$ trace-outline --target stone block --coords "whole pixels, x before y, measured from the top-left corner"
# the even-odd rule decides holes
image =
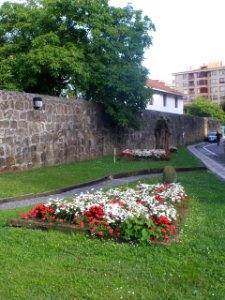
[[[11,122],[10,120],[10,126],[12,129],[16,129],[17,127],[17,121],[16,120],[12,120]]]
[[[6,160],[4,158],[0,158],[0,169],[4,169],[2,168],[6,167]]]
[[[10,124],[9,120],[0,120],[0,126],[1,130],[3,128],[9,128],[9,124]]]
[[[21,111],[23,112],[20,112],[19,116],[20,120],[26,120],[27,118],[27,112],[25,111]]]
[[[7,167],[11,167],[15,165],[15,161],[14,157],[11,156],[6,158],[6,163]]]
[[[22,99],[15,102],[15,109],[20,110],[22,110],[23,112],[24,108],[24,103]]]

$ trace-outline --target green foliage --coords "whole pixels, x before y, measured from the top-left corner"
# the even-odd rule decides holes
[[[215,118],[219,120],[221,122],[225,122],[225,114],[223,110],[216,104],[213,103],[208,99],[197,97],[194,102],[186,107],[187,113],[188,114],[196,116],[203,117]]]
[[[224,277],[225,270],[224,239],[224,222],[225,208],[224,201],[225,187],[224,183],[210,172],[179,173],[179,179],[189,195],[191,200],[178,242],[171,243],[165,246],[152,244],[148,246],[142,244],[116,243],[110,240],[102,241],[87,238],[84,234],[67,234],[53,230],[49,231],[33,230],[22,228],[12,228],[5,226],[6,219],[15,219],[22,213],[27,212],[30,208],[23,208],[0,212],[0,291],[1,299],[108,299],[112,300],[125,299],[172,299],[177,300],[224,299],[225,292]],[[21,185],[26,185],[26,181],[21,181]]]
[[[225,114],[225,101],[223,101],[220,103],[220,107],[224,112]]]
[[[125,240],[130,241],[137,241],[141,242],[148,243],[150,242],[150,238],[152,237],[160,238],[160,229],[157,230],[157,227],[151,219],[149,217],[148,220],[145,216],[141,216],[139,217],[134,217],[126,219],[123,225],[123,235]]]
[[[176,182],[177,178],[177,176],[175,168],[172,166],[165,166],[163,170],[163,182],[166,183],[171,183]]]
[[[93,101],[102,105],[106,113],[115,124],[123,127],[127,126],[137,128],[139,125],[138,116],[145,107],[151,93],[150,89],[144,87],[148,71],[142,65],[145,49],[149,48],[152,42],[149,32],[155,29],[149,17],[142,17],[142,12],[134,9],[130,6],[123,8],[110,7],[107,0],[28,0],[21,4],[6,2],[0,7],[0,88],[52,95],[59,95],[64,92],[73,91],[74,95],[82,93],[87,100]]]
[[[153,168],[162,168],[169,163],[167,161],[159,160],[149,161],[151,160],[137,161],[120,160],[116,163],[113,162],[113,157],[109,156],[98,159],[78,162],[56,166],[48,167],[32,170],[28,170],[21,172],[19,172],[0,174],[0,198],[10,197],[32,193],[36,194],[40,192],[51,191],[68,186],[82,184],[105,176],[114,174]],[[179,148],[179,153],[171,153],[170,164],[177,167],[198,166],[202,164],[195,158],[184,148]]]

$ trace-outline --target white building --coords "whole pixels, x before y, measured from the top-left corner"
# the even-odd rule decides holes
[[[151,99],[149,99],[146,109],[151,110],[163,112],[179,114],[183,114],[184,103],[183,100],[183,94],[180,92],[168,86],[163,82],[158,80],[154,80],[148,79],[146,86],[152,88],[153,92],[153,95]]]

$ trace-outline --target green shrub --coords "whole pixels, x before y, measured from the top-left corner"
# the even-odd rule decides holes
[[[166,183],[171,183],[176,182],[177,176],[175,168],[172,166],[165,166],[163,170],[163,182]]]

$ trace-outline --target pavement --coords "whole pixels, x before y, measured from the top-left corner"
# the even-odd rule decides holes
[[[37,204],[41,202],[44,203],[51,199],[60,199],[73,196],[77,194],[89,192],[96,190],[115,187],[118,186],[146,178],[148,178],[161,175],[158,173],[154,174],[147,174],[128,177],[118,178],[112,178],[110,177],[102,181],[79,187],[74,188],[67,191],[55,194],[45,196],[41,196],[32,198],[6,202],[4,203],[0,203],[0,210],[5,210],[28,206]],[[186,148],[195,156],[213,173],[224,181],[225,181],[225,156],[222,142],[216,150],[216,155],[211,153],[215,153],[207,148],[207,143],[199,143],[201,144],[191,145]]]
[[[142,175],[134,176],[119,178],[110,178],[110,177],[103,181],[99,182],[81,187],[74,188],[64,192],[58,194],[54,194],[46,196],[41,196],[33,198],[21,200],[11,201],[4,203],[0,203],[0,210],[5,210],[28,206],[46,202],[50,199],[61,199],[69,197],[72,197],[78,194],[90,192],[92,192],[95,190],[110,188],[118,186],[139,180],[145,178],[155,177],[161,175],[158,173],[154,174],[146,174]]]
[[[188,146],[187,149],[197,158],[204,164],[207,169],[224,181],[225,181],[225,160],[224,143],[221,142],[219,146],[215,145],[217,144],[201,143],[197,144]]]

